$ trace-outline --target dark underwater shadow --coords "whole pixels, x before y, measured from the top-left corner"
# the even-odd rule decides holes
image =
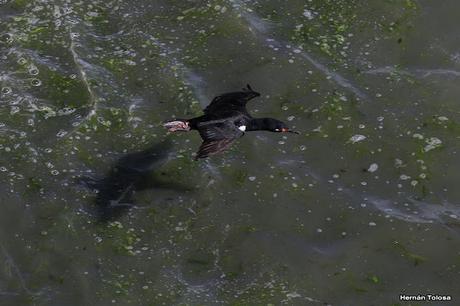
[[[132,199],[134,192],[151,189],[166,189],[180,192],[191,191],[186,186],[173,182],[165,182],[158,178],[162,173],[157,173],[159,168],[167,162],[172,145],[170,141],[164,141],[139,152],[129,153],[118,160],[111,168],[106,176],[101,179],[85,179],[83,182],[89,187],[97,191],[97,196],[95,200],[95,206],[97,218],[99,222],[104,222],[117,220],[132,209],[135,205]]]

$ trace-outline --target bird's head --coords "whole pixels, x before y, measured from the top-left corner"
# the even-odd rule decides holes
[[[265,121],[266,129],[272,132],[279,132],[279,133],[283,132],[287,132],[292,133],[299,134],[299,132],[293,131],[283,122],[276,119],[271,118],[267,118]]]

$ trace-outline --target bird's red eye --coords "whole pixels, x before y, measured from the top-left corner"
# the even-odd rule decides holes
[[[281,131],[283,132],[287,132],[290,130],[287,128],[282,128]]]

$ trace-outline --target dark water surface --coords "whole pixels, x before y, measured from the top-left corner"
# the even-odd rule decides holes
[[[400,0],[134,1],[97,1],[0,0],[0,305],[366,305],[410,305],[399,301],[399,294],[449,294],[460,305],[460,181],[458,156],[460,131],[460,36],[458,31],[459,1]],[[248,83],[263,95],[248,106],[255,115],[283,119],[301,135],[252,132],[241,139],[225,154],[197,162],[192,158],[201,141],[197,133],[170,135],[160,126],[165,119],[196,116],[215,94],[240,89]]]

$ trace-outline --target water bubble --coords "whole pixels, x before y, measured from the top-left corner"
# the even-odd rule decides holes
[[[378,170],[378,164],[374,163],[370,165],[367,171],[372,173]]]
[[[55,7],[55,11],[53,15],[55,18],[60,18],[61,16],[61,12],[60,14],[59,9],[56,5]]]
[[[403,162],[401,159],[396,158],[394,162],[394,164],[396,168],[405,167],[404,163]]]
[[[73,113],[77,110],[75,108],[65,107],[63,108],[59,110],[58,109],[58,114],[61,115],[68,115]]]
[[[313,12],[307,9],[304,10],[302,15],[308,19],[308,20],[312,20],[314,17],[313,13],[311,13]]]
[[[357,134],[357,135],[352,136],[350,139],[350,140],[352,143],[356,143],[364,140],[367,138],[366,136]]]
[[[56,135],[57,137],[61,137],[65,136],[68,132],[63,130],[60,130]]]
[[[22,57],[18,59],[17,63],[20,65],[25,65],[27,62],[28,61],[24,58]]]
[[[403,174],[401,176],[400,174],[400,179],[403,180],[407,180],[411,178],[410,176]]]
[[[10,110],[10,114],[12,115],[18,113],[20,110],[20,108],[16,106],[12,106]]]
[[[14,106],[19,104],[23,101],[22,97],[18,97],[17,99],[11,101],[10,100],[8,104]]]
[[[29,68],[28,73],[31,75],[38,75],[39,73],[39,69],[37,67],[33,66],[32,66],[30,67]]]
[[[1,89],[1,93],[5,95],[10,94],[12,91],[13,90],[9,87],[4,87]]]
[[[438,138],[436,137],[432,137],[426,140],[427,145],[424,147],[424,151],[427,152],[437,148],[441,146],[442,145],[442,141]]]
[[[3,41],[7,43],[12,43],[14,39],[13,40],[13,35],[9,33],[7,33],[3,35],[2,34],[1,41]]]
[[[36,87],[41,85],[43,83],[38,79],[32,79],[31,81],[31,85]]]
[[[93,17],[99,17],[99,13],[97,12],[91,11],[87,13],[88,16]]]
[[[53,175],[58,175],[59,173],[59,171],[57,170],[52,170],[51,173]]]
[[[79,23],[79,21],[72,18],[70,18],[66,21],[70,24],[75,25]]]
[[[449,119],[447,117],[443,116],[439,116],[437,119],[440,121],[448,121]]]

